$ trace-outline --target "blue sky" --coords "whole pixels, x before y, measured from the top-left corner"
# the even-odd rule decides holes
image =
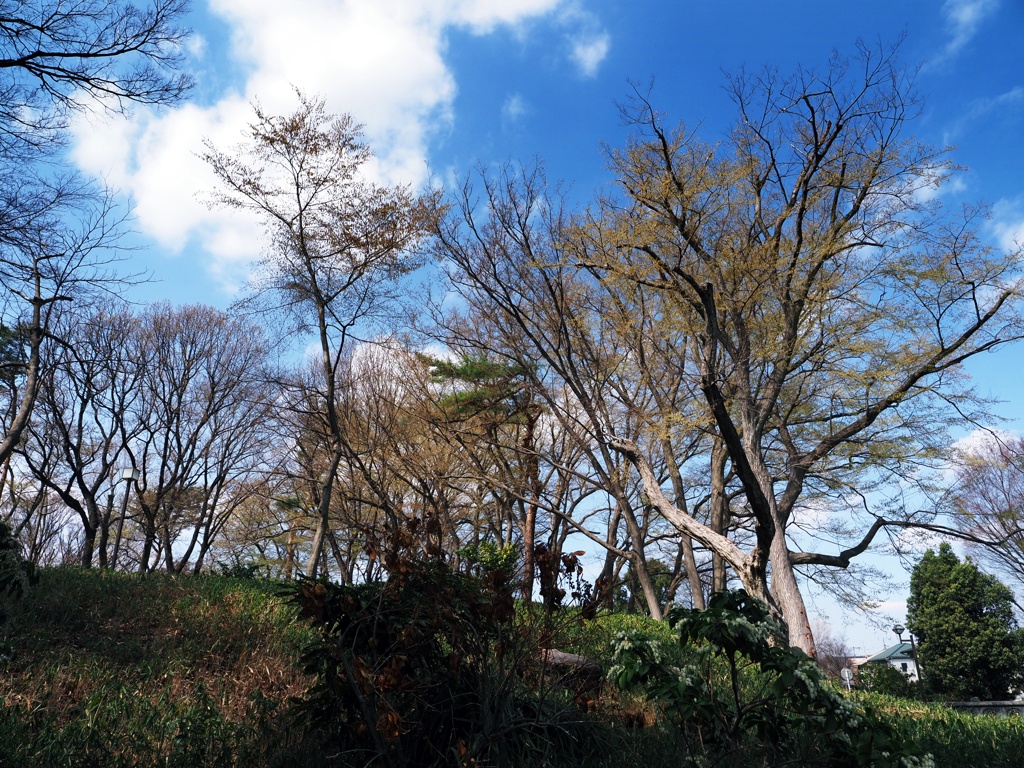
[[[679,119],[713,142],[727,130],[734,114],[723,86],[726,74],[741,67],[822,68],[833,50],[852,52],[857,41],[888,44],[903,38],[900,59],[917,73],[923,110],[911,129],[927,144],[957,144],[953,159],[969,168],[940,192],[949,202],[986,200],[995,214],[986,232],[993,246],[1008,247],[1024,233],[1024,4],[1017,0],[860,0],[856,2],[729,0],[353,0],[194,0],[187,62],[198,83],[189,101],[169,111],[137,113],[132,120],[84,118],[78,126],[74,157],[83,170],[103,177],[133,200],[138,241],[148,248],[135,257],[157,279],[135,297],[228,306],[260,247],[258,228],[233,213],[207,210],[199,198],[214,182],[196,156],[206,136],[223,148],[237,142],[251,115],[250,102],[257,98],[268,111],[284,113],[295,108],[293,86],[325,98],[331,111],[352,113],[363,124],[377,155],[372,171],[381,180],[419,185],[448,181],[479,163],[543,160],[550,179],[567,181],[581,201],[610,179],[603,164],[602,142],[618,146],[626,135],[615,104],[628,96],[630,81],[653,86],[652,99],[673,123]],[[999,410],[1013,419],[1024,417],[1022,352],[1017,347],[989,357],[972,367],[983,390],[1007,401]]]

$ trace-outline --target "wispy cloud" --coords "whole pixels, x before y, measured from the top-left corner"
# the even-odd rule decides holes
[[[562,22],[568,30],[566,37],[569,48],[569,55],[581,75],[588,77],[595,76],[611,47],[611,37],[592,13],[586,10],[576,1],[564,7],[561,13]]]
[[[994,14],[999,8],[1000,0],[947,0],[942,7],[942,11],[950,37],[948,41],[936,58],[931,61],[930,65],[937,65],[945,62],[957,55],[974,37],[983,21]]]
[[[1010,114],[1015,110],[1021,110],[1024,106],[1024,86],[1017,86],[1005,92],[992,97],[977,99],[972,102],[966,113],[951,122],[946,130],[943,141],[948,144],[954,144],[960,136],[971,130],[972,126],[981,120],[990,120],[997,116]]]
[[[943,167],[930,170],[922,175],[920,183],[913,191],[915,199],[923,203],[946,196],[955,196],[967,190],[967,184],[961,175],[949,174]]]
[[[521,94],[516,93],[507,97],[502,107],[502,117],[505,122],[513,122],[517,121],[528,113],[528,108]]]
[[[1016,251],[1024,248],[1024,196],[1011,199],[1002,199],[993,206],[993,215],[990,226],[1000,247],[1008,251]]]

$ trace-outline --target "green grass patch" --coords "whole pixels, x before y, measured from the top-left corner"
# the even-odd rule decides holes
[[[1019,768],[1024,762],[1024,718],[1013,715],[1006,717],[986,714],[980,715],[957,710],[941,704],[927,704],[886,696],[861,693],[854,696],[858,701],[872,707],[894,724],[902,734],[932,754],[937,768]]]

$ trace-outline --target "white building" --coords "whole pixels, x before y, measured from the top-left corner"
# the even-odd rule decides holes
[[[918,677],[918,669],[911,642],[901,642],[888,648],[881,652],[864,660],[862,664],[886,663],[905,675],[912,681],[916,681]]]

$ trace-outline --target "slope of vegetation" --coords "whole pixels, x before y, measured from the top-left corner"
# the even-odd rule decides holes
[[[0,766],[363,766],[473,766],[626,765],[778,765],[780,740],[763,738],[783,727],[809,765],[838,765],[827,729],[855,713],[877,712],[880,725],[851,730],[854,760],[857,765],[929,765],[928,758],[903,760],[898,754],[933,754],[936,766],[1013,766],[1024,752],[1024,722],[988,718],[861,693],[844,705],[837,691],[821,694],[837,704],[801,715],[788,705],[773,709],[770,696],[756,705],[761,713],[731,732],[717,728],[716,718],[740,726],[742,717],[725,696],[730,667],[742,666],[743,698],[768,685],[792,694],[794,684],[809,680],[808,694],[816,698],[817,674],[796,657],[791,670],[784,649],[763,649],[760,664],[730,645],[757,628],[732,609],[685,614],[683,623],[703,622],[702,637],[684,641],[667,624],[636,615],[604,614],[586,621],[575,608],[554,614],[513,605],[495,583],[434,569],[408,572],[415,578],[362,587],[293,586],[294,605],[277,582],[215,577],[133,576],[90,569],[44,569],[39,583],[18,599],[4,599],[7,620],[0,629]],[[544,669],[536,643],[550,642],[599,662],[612,679],[601,684],[573,671]],[[684,671],[688,690],[669,680]],[[445,599],[424,599],[427,592],[445,592]],[[299,605],[313,621],[298,618]],[[889,761],[886,742],[897,751]],[[623,674],[628,692],[617,688]]]
[[[311,636],[307,627],[294,621],[295,611],[273,594],[274,584],[215,577],[134,576],[106,571],[62,568],[43,571],[40,584],[7,606],[9,619],[2,630],[9,649],[0,678],[0,764],[18,766],[71,765],[232,765],[248,760],[269,764],[292,740],[283,713],[288,697],[301,695],[309,683],[295,665],[301,645]]]
[[[95,569],[61,568],[42,570],[40,582],[18,599],[2,598],[7,617],[0,634],[0,766],[306,766],[363,766],[367,752],[343,748],[345,740],[365,732],[358,722],[347,721],[341,705],[317,721],[317,678],[302,671],[324,659],[324,639],[282,595],[282,583],[215,576],[130,575]],[[563,681],[530,677],[538,656],[518,646],[504,682],[516,688],[506,700],[523,737],[516,739],[530,765],[547,765],[546,759],[586,753],[592,766],[617,765],[623,760],[657,762],[666,758],[670,742],[622,725],[644,723],[643,702],[609,699],[598,716],[586,712],[595,702],[574,701],[575,691]],[[534,630],[556,631],[567,649],[607,656],[611,638],[619,631],[645,632],[669,639],[668,627],[638,616],[615,615],[584,627],[572,614],[546,621],[514,609],[535,640]],[[438,764],[466,765],[454,743],[451,755],[437,755]],[[432,616],[447,615],[447,604],[438,600],[423,602]],[[445,680],[445,668],[436,670],[435,683],[459,691],[458,682]],[[402,616],[380,614],[388,621],[400,624]],[[467,638],[475,633],[472,626],[463,624]],[[443,638],[440,650],[451,650]]]

